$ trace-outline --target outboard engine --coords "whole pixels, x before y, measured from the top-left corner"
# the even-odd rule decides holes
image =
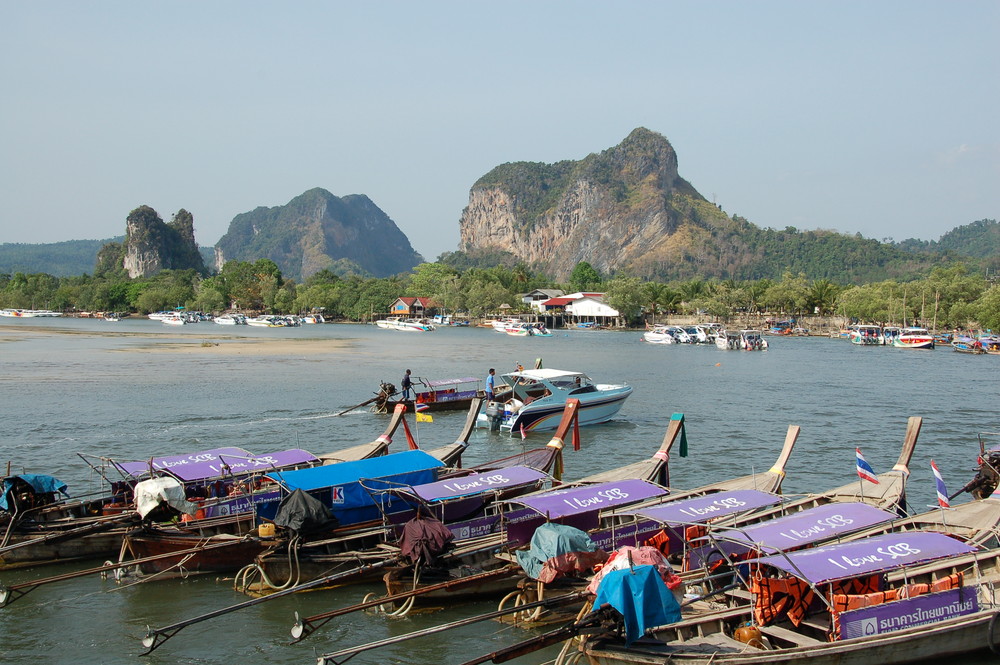
[[[486,404],[485,413],[489,422],[489,430],[495,432],[499,432],[501,423],[504,415],[503,405],[493,401]]]

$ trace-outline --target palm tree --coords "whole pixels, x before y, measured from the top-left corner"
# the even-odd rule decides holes
[[[807,303],[812,308],[820,315],[824,315],[831,312],[836,304],[837,297],[841,291],[841,287],[826,279],[819,279],[811,283],[807,297]]]

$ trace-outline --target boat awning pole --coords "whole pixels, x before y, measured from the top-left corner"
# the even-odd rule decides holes
[[[447,581],[417,589],[387,596],[304,618],[300,618],[296,612],[296,621],[291,630],[291,635],[297,643],[336,617],[377,606],[426,594],[445,589],[454,589],[466,585],[474,584],[495,578],[501,578],[510,575],[521,569],[516,565],[510,565],[496,570]]]
[[[475,616],[392,637],[351,648],[318,656],[317,665],[340,665],[359,653],[415,638],[438,633],[454,628],[460,627],[539,607],[550,606],[556,604],[567,604],[586,597],[585,590],[572,593]]]
[[[243,542],[240,540],[228,541],[216,543],[180,551],[161,554],[143,558],[107,564],[97,567],[8,586],[0,584],[0,609],[7,606],[40,586],[94,574],[103,573],[118,569],[124,568],[173,557],[181,557],[206,551],[228,547]]]
[[[162,628],[154,629],[147,628],[147,632],[141,642],[147,650],[140,655],[147,655],[184,628],[191,625],[301,591],[314,588],[354,576],[385,567],[396,562],[395,557],[374,563],[362,565],[356,568],[316,579],[312,581],[285,589],[266,596],[255,598],[207,613],[196,617],[178,622]]]

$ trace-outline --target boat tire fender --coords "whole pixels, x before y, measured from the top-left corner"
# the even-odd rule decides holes
[[[1000,611],[993,614],[989,623],[987,637],[987,645],[993,654],[1000,656],[1000,650],[998,647],[995,637],[995,632],[996,626],[1000,617]]]

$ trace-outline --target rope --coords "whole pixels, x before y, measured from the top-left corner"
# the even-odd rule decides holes
[[[250,577],[252,573],[260,578],[260,590],[262,594],[266,588],[275,591],[279,591],[299,584],[301,577],[301,568],[299,564],[298,553],[300,538],[297,534],[289,541],[288,550],[288,558],[289,576],[285,583],[279,585],[274,583],[269,577],[263,567],[256,563],[249,564],[238,571],[234,578],[234,589],[242,593],[249,593],[254,578]]]

